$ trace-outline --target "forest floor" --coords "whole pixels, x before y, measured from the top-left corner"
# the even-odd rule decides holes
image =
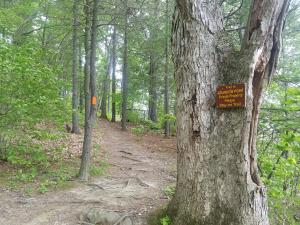
[[[0,187],[0,225],[71,225],[82,224],[80,215],[92,209],[104,209],[110,211],[129,214],[133,220],[135,225],[145,225],[147,216],[151,211],[164,205],[168,200],[165,193],[170,186],[174,184],[176,177],[176,147],[174,138],[165,139],[162,135],[149,133],[142,135],[136,135],[129,131],[125,132],[121,131],[119,124],[115,124],[108,122],[99,120],[94,130],[94,142],[97,142],[100,148],[99,154],[104,155],[110,165],[104,176],[92,178],[88,183],[81,183],[75,180],[71,188],[60,189],[42,194],[27,194],[22,191],[13,191],[7,188]],[[82,141],[82,135],[78,136],[71,134],[74,148],[81,145]]]

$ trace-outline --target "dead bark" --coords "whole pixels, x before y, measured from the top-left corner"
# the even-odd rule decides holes
[[[248,26],[245,32],[244,42],[241,51],[228,51],[228,45],[226,35],[223,28],[221,11],[217,1],[178,0],[173,20],[173,26],[172,43],[175,68],[175,76],[177,87],[177,139],[178,163],[177,188],[175,196],[169,208],[175,225],[189,224],[214,225],[268,225],[266,192],[257,172],[256,157],[256,132],[261,98],[265,81],[271,76],[275,68],[280,47],[279,42],[283,24],[289,1],[277,0],[254,0],[251,8]],[[219,84],[246,83],[246,108],[221,110],[216,108],[215,101],[215,91]]]

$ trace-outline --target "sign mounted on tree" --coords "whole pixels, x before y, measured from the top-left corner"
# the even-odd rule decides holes
[[[217,108],[221,109],[240,108],[244,108],[245,106],[245,84],[231,84],[227,85],[217,86],[216,97],[216,104]]]

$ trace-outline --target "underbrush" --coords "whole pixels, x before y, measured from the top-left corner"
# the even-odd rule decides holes
[[[135,126],[132,128],[132,132],[137,135],[143,135],[149,132],[161,133],[161,135],[164,131],[164,126],[167,121],[170,127],[170,134],[173,136],[177,135],[176,134],[176,118],[173,114],[169,114],[163,115],[165,114],[158,115],[158,119],[159,118],[157,122],[151,121],[153,120],[145,119],[147,115],[141,115],[141,113],[137,111],[128,111],[127,114],[127,121],[131,123]]]
[[[25,131],[22,135],[18,135],[19,139],[8,139],[4,149],[3,144],[2,146],[0,162],[0,168],[1,172],[0,177],[0,186],[16,190],[26,191],[28,194],[35,193],[43,193],[60,188],[72,187],[74,185],[74,181],[80,168],[80,153],[76,152],[72,152],[72,147],[68,148],[72,144],[68,138],[68,134],[63,131],[52,131],[56,129],[34,129]],[[99,154],[93,154],[90,172],[91,176],[97,176],[105,174],[106,170],[109,166],[106,160],[100,159]],[[99,147],[93,151],[99,153]]]
[[[150,213],[150,214],[147,219],[147,224],[150,225],[171,225],[171,220],[167,214],[167,209],[165,208],[160,208]]]

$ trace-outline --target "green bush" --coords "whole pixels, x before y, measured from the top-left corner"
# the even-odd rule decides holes
[[[161,127],[163,128],[166,121],[168,121],[170,125],[170,134],[172,135],[176,135],[176,116],[175,116],[172,114],[167,114],[165,115],[164,115],[161,117],[159,122]]]
[[[137,135],[142,135],[146,133],[148,131],[146,130],[144,125],[139,125],[133,128],[132,129],[133,133]]]
[[[174,185],[169,185],[171,186],[167,186],[164,190],[164,193],[169,200],[174,196],[176,188]]]
[[[103,160],[101,162],[96,164],[92,164],[90,167],[90,173],[93,177],[94,176],[104,175],[107,170],[109,166],[108,162]]]
[[[140,118],[138,112],[133,111],[129,110],[127,110],[127,118],[128,122],[135,123],[133,124],[138,124],[140,122]]]
[[[160,219],[160,221],[161,225],[169,225],[171,222],[170,218],[169,218],[167,214],[166,216]]]
[[[152,130],[159,130],[161,129],[161,125],[158,123],[156,123],[150,120],[146,119],[147,120],[142,120],[141,123],[142,124]]]
[[[40,145],[33,144],[31,145],[25,143],[21,143],[21,144],[14,146],[10,146],[8,150],[7,157],[7,161],[14,165],[19,166],[26,168],[30,168],[35,166],[38,167],[45,167],[49,166],[49,162],[48,157],[45,152]]]
[[[56,65],[50,65],[40,59],[45,58],[45,54],[51,55],[51,53],[35,47],[33,42],[25,45],[12,45],[2,42],[0,45],[0,74],[1,86],[6,87],[5,90],[0,92],[0,113],[4,115],[0,117],[0,130],[4,129],[27,125],[32,126],[40,122],[45,119],[52,120],[58,123],[62,123],[65,122],[70,112],[67,107],[68,105],[60,95],[64,85],[63,81],[58,79],[59,69]]]

